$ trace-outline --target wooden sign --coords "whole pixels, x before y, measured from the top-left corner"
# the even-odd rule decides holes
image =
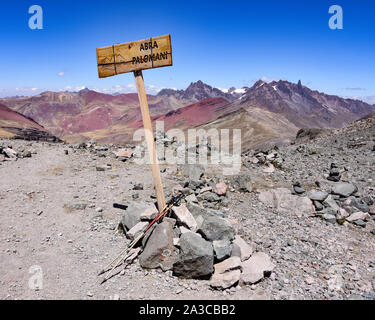
[[[157,156],[155,143],[145,87],[142,70],[172,65],[172,52],[170,35],[166,35],[144,40],[115,45],[95,49],[97,52],[97,61],[99,78],[103,78],[129,72],[134,72],[140,105],[144,129],[145,129],[145,137],[149,153],[150,161],[157,200],[159,212],[163,210],[166,206]]]
[[[162,67],[172,65],[172,52],[170,34],[158,37],[132,42],[120,44],[99,48],[96,49],[97,53],[97,61],[99,78],[102,78],[124,73],[147,69]]]

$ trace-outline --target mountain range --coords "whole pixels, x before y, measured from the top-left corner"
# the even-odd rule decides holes
[[[165,129],[178,128],[185,130],[189,128],[241,128],[243,149],[252,148],[267,143],[282,143],[292,140],[300,128],[340,128],[374,111],[374,106],[358,100],[348,99],[311,90],[299,81],[297,84],[282,80],[269,82],[259,80],[252,87],[248,88],[222,90],[208,85],[201,81],[193,82],[184,90],[164,89],[155,95],[148,95],[150,111],[153,121],[164,120]],[[27,125],[71,143],[94,139],[100,142],[131,142],[135,130],[142,127],[142,122],[137,93],[111,95],[85,89],[78,92],[53,92],[49,91],[30,97],[16,97],[0,99],[0,103],[9,111],[0,111],[0,135],[9,132],[9,127],[18,127],[23,128]],[[9,112],[25,119],[18,124],[9,118]]]

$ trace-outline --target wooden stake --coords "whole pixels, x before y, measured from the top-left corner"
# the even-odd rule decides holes
[[[152,125],[148,104],[144,83],[142,71],[140,70],[134,72],[140,105],[145,132],[145,136],[149,153],[150,158],[150,162],[152,170],[153,179],[156,193],[158,205],[158,209],[162,211],[165,206],[165,201],[163,189],[160,175],[160,171],[158,161],[156,154],[156,149],[153,132]]]

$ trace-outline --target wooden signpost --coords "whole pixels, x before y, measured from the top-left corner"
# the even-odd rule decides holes
[[[159,211],[164,209],[166,204],[160,175],[160,171],[156,153],[156,149],[147,99],[142,72],[142,70],[167,66],[172,66],[172,52],[170,35],[166,35],[153,38],[99,48],[97,48],[97,61],[99,78],[107,77],[129,72],[134,72],[135,79],[138,93],[147,146],[149,154]]]

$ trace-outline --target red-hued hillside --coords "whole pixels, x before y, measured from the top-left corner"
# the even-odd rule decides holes
[[[14,122],[21,126],[32,126],[40,129],[44,128],[31,119],[30,119],[19,113],[10,109],[4,105],[0,103],[0,120],[4,126],[6,122],[10,122],[8,123]]]
[[[48,133],[43,127],[33,120],[17,112],[10,109],[6,106],[0,103],[0,138],[14,138],[32,140],[52,141],[53,142],[59,141],[59,139]]]
[[[152,121],[163,121],[165,130],[168,130],[172,128],[176,128],[185,129],[185,128],[198,126],[206,123],[214,118],[216,113],[217,109],[229,103],[226,99],[222,98],[208,98],[193,104],[169,112],[158,116],[152,117]],[[132,127],[139,128],[143,126],[141,118],[133,124]]]

